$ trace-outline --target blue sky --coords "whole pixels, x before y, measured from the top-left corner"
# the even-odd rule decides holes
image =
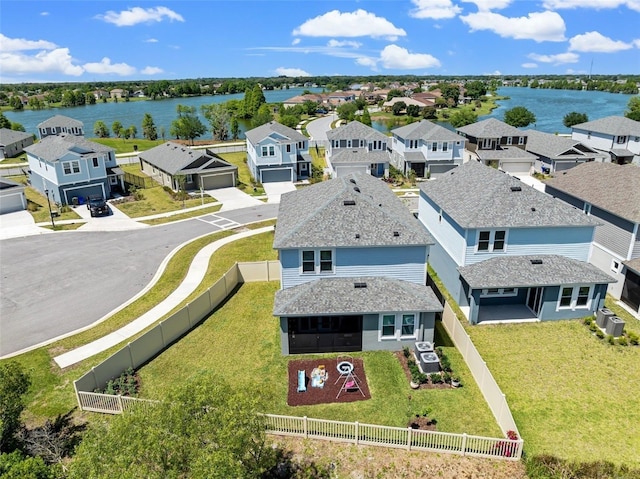
[[[640,0],[388,0],[366,1],[264,0],[256,1],[234,0],[165,2],[161,1],[0,1],[0,83],[55,81],[66,82],[217,77],[407,74],[424,75],[494,75],[579,74],[640,74]]]

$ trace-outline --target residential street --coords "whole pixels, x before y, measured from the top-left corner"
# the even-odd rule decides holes
[[[177,246],[203,235],[242,224],[276,218],[278,204],[264,204],[254,207],[218,213],[186,221],[126,231],[75,231],[0,240],[0,261],[2,268],[0,287],[0,357],[19,351],[87,326],[99,320],[140,292],[151,281],[162,262]]]

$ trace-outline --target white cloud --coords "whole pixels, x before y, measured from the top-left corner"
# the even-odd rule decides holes
[[[538,64],[531,62],[527,63],[523,63],[521,66],[524,68],[537,68],[538,66]]]
[[[604,36],[598,32],[594,31],[583,34],[574,36],[569,41],[569,50],[583,52],[592,52],[609,53],[616,52],[633,48],[633,44],[620,41],[616,41]]]
[[[301,39],[300,38],[296,38],[292,41],[292,45],[294,45],[294,46],[300,43],[301,41]]]
[[[383,66],[388,69],[422,69],[427,68],[440,67],[440,61],[436,58],[429,54],[411,53],[406,49],[395,45],[388,45],[380,52],[380,60]]]
[[[49,12],[45,11],[44,11],[39,14],[42,16],[48,16],[49,14]]]
[[[633,40],[633,42],[632,42],[636,48],[640,48],[640,39],[635,39],[637,40]]]
[[[349,13],[342,13],[338,10],[334,10],[306,21],[293,31],[293,35],[298,36],[323,37],[362,37],[385,38],[395,42],[398,36],[405,36],[406,32],[403,29],[395,27],[392,23],[385,19],[361,9]]]
[[[350,47],[356,49],[361,47],[363,45],[359,42],[355,41],[340,41],[333,39],[327,43],[327,47],[335,48]]]
[[[459,6],[455,5],[449,0],[412,0],[412,3],[417,7],[410,12],[410,16],[415,18],[422,19],[428,18],[431,19],[445,19],[452,18],[462,12],[462,10]]]
[[[164,72],[164,70],[160,68],[156,67],[147,66],[140,71],[141,74],[148,75],[154,75],[159,74]]]
[[[7,52],[3,50],[0,54],[0,71],[5,75],[20,75],[32,73],[61,73],[72,76],[80,76],[85,70],[81,67],[72,63],[73,59],[70,54],[68,48],[57,48],[50,51],[42,51],[32,56],[16,53]]]
[[[117,26],[131,26],[142,23],[162,22],[165,18],[171,21],[177,21],[184,22],[184,19],[181,15],[166,7],[159,6],[145,9],[140,7],[135,7],[120,12],[108,11],[103,15],[98,15],[96,18],[103,20],[108,23],[111,23]]]
[[[10,38],[0,33],[0,51],[3,52],[22,51],[27,50],[52,50],[58,47],[57,45],[51,42],[44,40],[29,40],[21,38]]]
[[[355,62],[359,65],[363,66],[368,67],[374,70],[377,70],[378,59],[372,57],[368,57],[364,56],[362,57],[358,57]]]
[[[87,72],[95,74],[116,74],[122,76],[131,75],[136,73],[136,68],[133,67],[125,63],[121,63],[113,64],[108,57],[104,57],[99,63],[87,63],[83,65],[84,68]]]
[[[278,76],[297,77],[306,77],[311,76],[309,73],[301,69],[295,68],[290,68],[280,67],[275,70]]]
[[[565,41],[564,35],[566,27],[563,19],[558,13],[549,11],[528,13],[527,17],[508,17],[491,12],[484,11],[459,17],[463,22],[469,26],[471,31],[487,30],[492,31],[502,37],[518,39],[529,39],[537,42],[550,41]]]
[[[570,63],[577,63],[579,60],[579,55],[571,52],[566,52],[568,53],[563,53],[551,55],[544,55],[532,53],[528,55],[529,58],[538,62],[545,63],[551,63],[555,65]]]
[[[497,76],[502,76],[502,75],[501,71],[497,70],[496,70],[493,72],[484,73],[484,75]]]
[[[158,43],[158,40],[155,38],[150,38],[143,41],[146,43]]]
[[[624,6],[632,10],[640,12],[640,0],[546,0],[542,3],[544,7],[552,10],[565,9],[584,8],[600,10],[601,9],[612,9]]]
[[[505,8],[511,4],[513,0],[462,0],[463,2],[470,3],[474,3],[477,7],[479,11],[485,11],[497,9],[501,9]]]

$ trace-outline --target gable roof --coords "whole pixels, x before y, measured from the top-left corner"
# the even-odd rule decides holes
[[[10,189],[14,188],[18,189],[22,188],[23,190],[26,186],[23,184],[7,178],[0,177],[0,190]]]
[[[559,174],[546,182],[550,187],[554,188],[630,221],[640,224],[640,167],[632,164],[622,165],[605,162],[588,162],[576,166]]]
[[[513,136],[527,136],[527,133],[503,122],[494,118],[491,118],[458,128],[456,131],[475,138],[497,138]]]
[[[262,125],[246,132],[245,131],[245,136],[251,143],[255,145],[265,138],[270,136],[274,133],[285,137],[289,141],[306,141],[308,138],[291,128],[274,121]]]
[[[235,167],[221,158],[209,151],[195,150],[173,142],[169,141],[165,143],[145,151],[139,153],[139,158],[171,175],[174,175],[179,172],[186,173],[193,173],[207,169],[226,167]]]
[[[369,276],[369,277],[335,278],[323,278],[298,285],[276,292],[273,315],[278,316],[332,314],[356,314],[398,312],[424,312],[443,311],[442,306],[430,287],[396,279]]]
[[[627,135],[640,136],[640,121],[636,121],[622,116],[609,116],[607,117],[596,120],[578,124],[572,126],[572,130],[585,130],[618,136],[621,135]]]
[[[58,135],[51,135],[44,138],[37,143],[24,148],[27,153],[34,155],[46,161],[53,162],[57,161],[69,152],[73,152],[82,157],[86,156],[90,156],[95,153],[107,153],[116,151],[113,148],[86,140],[84,137],[70,134],[62,134]]]
[[[0,128],[0,145],[9,145],[26,139],[32,137],[32,134],[27,133],[20,131],[13,130],[6,128]]]
[[[329,160],[332,165],[340,164],[359,163],[365,164],[384,163],[389,163],[390,157],[386,151],[369,151],[365,148],[351,148],[347,149],[343,149],[332,155]]]
[[[36,125],[39,128],[43,128],[66,127],[68,128],[75,127],[83,128],[83,122],[74,119],[63,115],[56,115]]]
[[[396,196],[384,182],[364,173],[357,173],[316,184],[282,195],[278,215],[274,244],[275,249],[305,247],[358,247],[427,245],[434,242],[425,229]]]
[[[466,141],[466,138],[448,129],[427,120],[422,120],[419,122],[409,124],[392,130],[391,133],[395,136],[408,140],[420,140],[418,139],[436,141]]]
[[[460,274],[472,289],[510,287],[527,287],[554,286],[568,284],[603,284],[616,282],[616,280],[589,263],[580,261],[559,255],[542,255],[528,256],[506,256],[496,257],[470,265],[458,268]]]
[[[567,159],[600,157],[602,155],[594,150],[578,141],[571,138],[548,133],[541,132],[536,130],[526,130],[528,137],[526,146],[526,150],[536,154],[542,156],[552,159]]]
[[[514,177],[475,161],[470,161],[440,176],[437,180],[420,184],[421,194],[425,195],[463,228],[497,228],[581,226],[596,226],[598,223],[584,213],[565,203],[537,190]]]
[[[330,130],[326,132],[327,138],[330,140],[343,140],[359,139],[388,141],[389,137],[369,126],[357,121],[352,121],[347,124],[341,126],[335,129]]]

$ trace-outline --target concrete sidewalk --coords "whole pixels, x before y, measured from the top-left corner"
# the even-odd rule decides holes
[[[125,326],[99,339],[54,358],[55,362],[62,368],[67,367],[108,349],[135,335],[159,320],[186,299],[200,284],[204,278],[209,264],[209,259],[220,247],[237,240],[274,230],[271,226],[232,235],[214,242],[202,249],[194,258],[183,282],[163,301],[149,311]],[[156,281],[152,281],[148,286],[126,304],[129,304],[148,292],[159,278],[161,271],[156,274]],[[170,257],[168,257],[161,268],[164,268]],[[121,307],[114,311],[109,316],[123,308]],[[95,324],[74,333],[93,327]]]

